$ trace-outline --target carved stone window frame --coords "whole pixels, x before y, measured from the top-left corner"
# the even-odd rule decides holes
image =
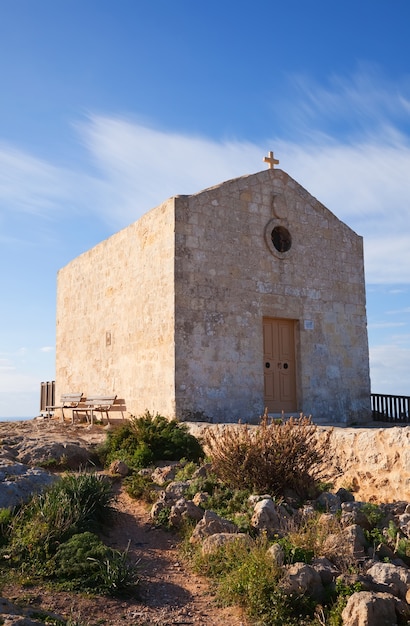
[[[265,242],[271,254],[275,257],[281,260],[289,259],[293,253],[293,244],[287,252],[281,252],[276,249],[273,243],[272,238],[272,231],[277,227],[282,227],[286,229],[291,235],[289,224],[287,220],[276,218],[272,218],[266,225],[264,231],[264,236]]]

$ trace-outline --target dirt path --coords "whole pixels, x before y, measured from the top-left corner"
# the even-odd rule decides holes
[[[160,624],[164,626],[176,624],[194,624],[222,626],[244,626],[246,622],[240,610],[231,607],[227,608],[218,607],[207,581],[191,572],[183,562],[178,549],[178,538],[176,534],[162,530],[152,524],[146,507],[140,502],[132,499],[120,488],[116,503],[116,519],[108,536],[108,543],[117,549],[125,550],[129,544],[129,553],[132,560],[139,563],[141,574],[140,589],[142,604],[132,608],[132,619],[134,624]]]
[[[138,563],[140,574],[139,597],[125,600],[109,598],[92,598],[78,594],[50,591],[42,587],[26,587],[6,585],[0,594],[21,606],[47,611],[72,619],[82,626],[134,626],[164,626],[185,625],[218,626],[246,626],[247,622],[240,609],[232,607],[224,608],[218,607],[208,581],[192,573],[182,561],[178,549],[178,535],[153,526],[146,507],[140,502],[129,497],[121,487],[117,486],[114,523],[104,540],[112,547],[121,550],[129,549],[129,555],[133,563]]]

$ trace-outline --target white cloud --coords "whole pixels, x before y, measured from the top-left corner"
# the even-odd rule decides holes
[[[387,344],[371,346],[369,351],[371,367],[371,384],[373,393],[379,393],[397,395],[408,395],[408,375],[410,371],[410,347],[404,346],[399,341]]]
[[[40,351],[46,353],[53,352],[55,348],[53,347],[55,346],[47,346],[40,348]]]
[[[280,139],[267,141],[268,148],[273,147],[281,162],[280,166],[364,238],[367,281],[374,283],[408,283],[410,262],[410,225],[408,199],[410,195],[410,146],[403,137],[395,137],[395,143],[386,146],[385,136],[350,145],[331,143],[319,135],[309,143],[298,145]],[[244,142],[222,142],[149,128],[125,119],[99,116],[92,116],[80,128],[87,146],[106,183],[111,189],[111,198],[117,198],[112,206],[106,205],[105,218],[115,226],[124,226],[136,220],[146,211],[172,195],[193,193],[224,180],[264,169],[262,159],[267,150],[263,147]]]
[[[97,167],[112,191],[112,196],[116,198],[115,206],[109,207],[106,214],[107,219],[122,226],[134,221],[147,211],[173,195],[190,194],[233,177],[251,173],[262,168],[263,150],[256,145],[245,142],[223,142],[150,128],[119,117],[92,116],[78,127]]]
[[[106,186],[103,179],[98,179],[84,172],[73,169],[59,167],[7,144],[0,144],[0,219],[3,225],[2,240],[11,243],[20,243],[22,239],[22,234],[19,229],[8,233],[5,228],[7,223],[16,213],[37,217],[43,220],[57,219],[63,214],[71,215],[91,212],[95,207],[109,202],[109,191]]]

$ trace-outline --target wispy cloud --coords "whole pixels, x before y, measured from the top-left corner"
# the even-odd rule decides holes
[[[372,390],[376,393],[380,393],[404,395],[408,395],[408,373],[410,370],[410,347],[403,344],[400,337],[397,342],[370,347],[370,357],[372,376]]]
[[[280,166],[364,238],[367,283],[406,284],[410,283],[410,205],[410,140],[400,126],[410,111],[410,86],[407,81],[395,86],[380,75],[374,67],[361,67],[353,78],[332,77],[326,87],[304,79],[296,79],[298,104],[289,114],[290,119],[299,114],[298,137],[278,133],[267,138],[264,146],[242,141],[226,141],[163,130],[125,117],[91,114],[75,126],[83,149],[81,162],[90,164],[87,169],[61,168],[5,144],[0,145],[0,220],[4,222],[0,238],[10,240],[24,235],[6,228],[11,211],[35,215],[41,220],[56,221],[57,216],[77,214],[99,220],[112,232],[136,220],[145,212],[170,196],[193,193],[227,179],[258,171],[265,167],[262,160],[268,149],[274,149],[280,160]],[[326,123],[329,118],[333,125],[349,124],[349,132],[330,135]]]

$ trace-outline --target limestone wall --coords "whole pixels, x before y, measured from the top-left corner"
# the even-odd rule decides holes
[[[330,471],[335,488],[343,487],[353,489],[356,500],[376,502],[410,501],[410,427],[393,427],[391,428],[336,428],[332,431],[330,456],[331,460]]]
[[[296,320],[297,374],[297,410],[321,419],[348,422],[368,420],[370,408],[370,391],[362,239],[281,170],[268,170],[255,175],[236,179],[192,196],[176,199],[176,395],[179,414],[203,415],[216,421],[253,420],[263,413],[263,369],[262,320],[264,316]],[[292,235],[292,247],[285,255],[273,248],[270,234],[275,225],[285,226]]]
[[[173,201],[170,200],[144,216],[137,222],[109,238],[76,259],[60,270],[58,277],[56,373],[56,399],[62,393],[80,391],[87,395],[115,393],[120,398],[124,398],[128,411],[140,414],[147,409],[169,415],[174,414],[174,236]]]
[[[383,502],[410,501],[410,426],[391,427],[379,428],[371,424],[367,427],[350,428],[346,427],[319,427],[319,433],[327,433],[331,430],[329,454],[329,460],[326,470],[334,492],[341,487],[352,490],[357,501],[380,503]],[[206,428],[217,428],[210,424],[189,423],[188,426],[191,433],[198,438],[202,437]],[[238,427],[234,425],[222,425],[222,428]]]
[[[367,419],[371,408],[363,265],[362,239],[281,170],[268,170],[233,180],[191,196],[178,196],[160,205],[129,226],[71,262],[58,274],[56,370],[56,395],[80,390],[86,395],[115,393],[124,400],[129,413],[140,414],[146,409],[182,419],[205,418],[216,421],[257,420],[264,410],[263,317],[294,320],[296,352],[296,413],[312,414],[316,421],[353,422]],[[292,247],[284,254],[274,248],[270,234],[275,226],[285,227],[291,233]]]

